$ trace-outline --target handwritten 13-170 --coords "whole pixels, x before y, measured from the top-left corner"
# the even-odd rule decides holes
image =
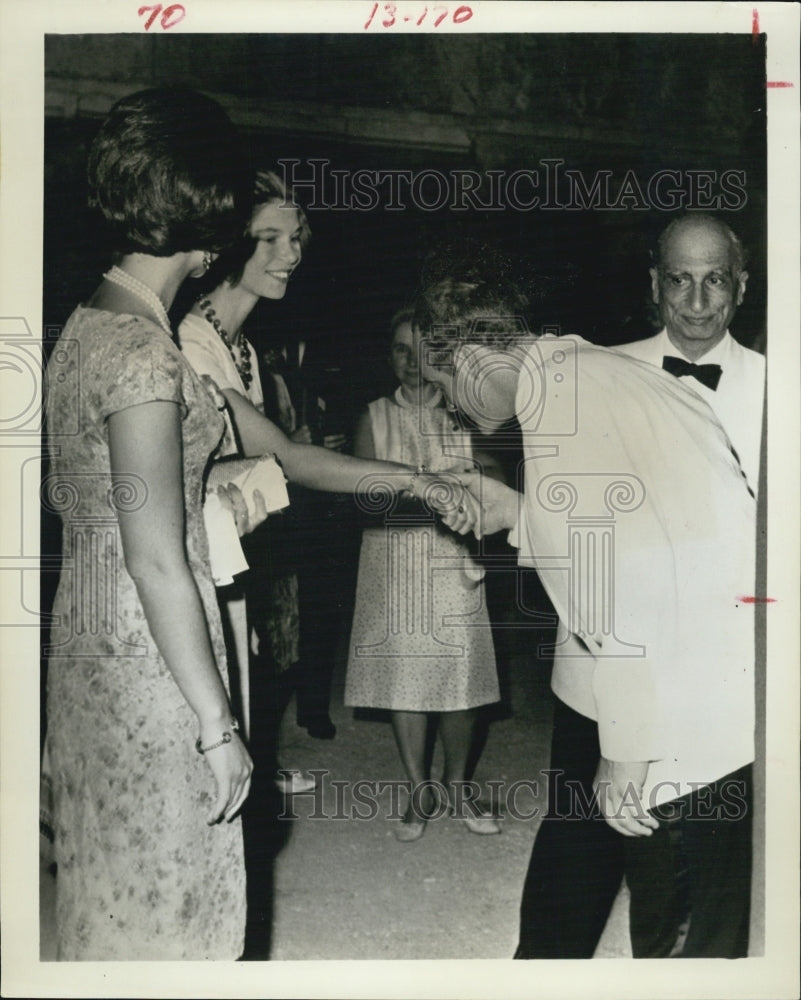
[[[418,27],[422,26],[429,16],[429,7],[425,6],[417,16],[411,15],[399,15],[397,4],[391,3],[385,3],[381,5],[375,2],[369,16],[364,25],[365,30],[370,29],[381,6],[384,15],[383,19],[375,21],[376,26],[390,28],[402,24],[413,24]],[[431,12],[433,20],[429,22],[435,28],[439,27],[449,16],[451,8],[444,5],[432,5]],[[462,5],[454,9],[450,17],[453,24],[461,24],[473,17],[473,11],[470,6]]]

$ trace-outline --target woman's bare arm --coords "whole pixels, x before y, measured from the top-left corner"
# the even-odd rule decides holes
[[[170,402],[152,401],[113,413],[108,420],[112,479],[120,480],[131,474],[145,483],[146,501],[135,510],[118,512],[125,567],[135,583],[153,639],[188,704],[198,717],[200,738],[204,746],[219,741],[222,732],[230,729],[232,711],[213,653],[203,606],[185,554],[185,526],[180,417],[178,406]],[[248,794],[252,764],[244,747],[234,733],[232,741],[205,755],[218,784],[218,798],[208,819],[231,818]]]
[[[230,407],[235,427],[245,455],[251,458],[271,451],[277,455],[289,480],[320,491],[351,493],[368,491],[379,480],[392,484],[398,491],[409,483],[409,467],[400,464],[355,457],[312,445],[294,443],[273,423],[262,414],[241,394],[231,389],[223,389],[223,393]]]

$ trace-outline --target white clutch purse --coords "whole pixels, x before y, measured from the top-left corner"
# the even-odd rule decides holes
[[[231,483],[237,486],[242,493],[250,516],[255,514],[254,491],[258,489],[263,496],[268,513],[273,513],[288,507],[290,503],[283,471],[273,455],[264,455],[256,458],[239,458],[221,459],[213,463],[207,479],[207,492],[215,492],[219,486],[226,486]]]
[[[250,518],[255,516],[254,491],[258,489],[263,496],[268,514],[281,510],[290,504],[282,468],[271,454],[250,459],[241,458],[223,459],[214,462],[207,477],[207,493],[203,511],[208,541],[211,572],[215,585],[226,586],[232,583],[234,577],[248,568],[242,549],[232,512],[223,506],[217,493],[217,488],[234,483],[243,494]]]

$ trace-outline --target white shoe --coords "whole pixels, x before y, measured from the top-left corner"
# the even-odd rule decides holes
[[[309,776],[304,776],[300,770],[281,768],[275,780],[276,787],[284,794],[301,794],[311,792],[316,786],[316,778]]]

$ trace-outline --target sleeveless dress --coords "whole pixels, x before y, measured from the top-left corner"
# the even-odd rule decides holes
[[[480,569],[473,563],[463,539],[442,526],[422,505],[391,497],[382,512],[382,527],[364,529],[360,558],[356,600],[346,680],[345,705],[409,711],[460,711],[499,700],[499,693],[493,645]],[[408,404],[399,388],[393,398],[382,397],[368,405],[377,458],[442,471],[472,457],[470,434],[454,428],[452,418],[435,397],[427,407]]]
[[[59,960],[237,959],[243,949],[245,919],[245,873],[240,820],[208,827],[205,817],[214,800],[215,783],[208,765],[195,750],[197,720],[155,645],[135,585],[124,566],[117,514],[147,503],[147,484],[133,475],[111,481],[106,418],[123,409],[154,400],[174,401],[181,407],[187,559],[203,604],[215,659],[227,686],[227,668],[219,613],[208,565],[208,548],[201,508],[205,467],[223,433],[223,421],[209,394],[168,336],[156,325],[142,318],[79,307],[71,316],[55,348],[48,372],[46,403],[53,471],[43,487],[43,502],[62,516],[63,558],[48,656],[48,738],[53,794]]]

